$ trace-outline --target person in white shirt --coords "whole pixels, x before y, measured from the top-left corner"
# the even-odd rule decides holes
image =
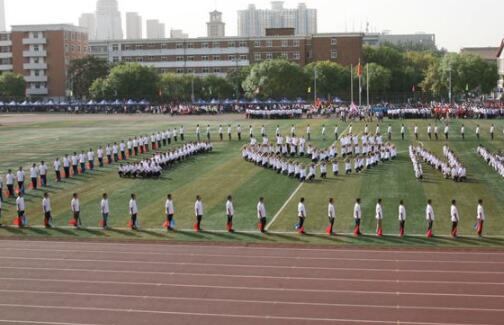
[[[238,140],[241,141],[241,136],[242,130],[240,125],[238,124],[236,129],[237,133]]]
[[[173,229],[174,213],[175,213],[173,200],[171,194],[167,194],[167,199],[165,203],[165,207],[166,221],[165,223],[167,231],[172,231]]]
[[[119,145],[119,147],[121,155],[121,160],[127,160],[126,151],[126,145],[124,141],[125,140],[122,140]],[[91,152],[92,152],[91,148],[90,151]],[[91,167],[90,169],[92,169]]]
[[[48,169],[44,161],[41,161],[40,165],[38,167],[41,183],[42,188],[43,187],[47,187],[47,173]]]
[[[354,231],[354,235],[357,236],[361,235],[360,227],[361,221],[361,216],[362,218],[361,211],[361,202],[360,198],[357,198],[354,207],[354,220],[355,224]]]
[[[328,215],[329,225],[326,229],[326,233],[329,235],[333,235],[333,229],[336,216],[335,206],[334,203],[334,199],[332,198],[329,199],[328,208]]]
[[[230,142],[232,139],[232,129],[231,124],[229,124],[227,129],[228,139]]]
[[[39,171],[37,166],[34,163],[30,169],[30,175],[32,187],[32,189],[37,190],[38,180]]]
[[[298,204],[298,213],[299,222],[296,226],[296,231],[297,229],[298,233],[303,234],[305,233],[304,228],[304,224],[306,217],[306,210],[304,202],[306,200],[303,198],[301,198]]]
[[[73,193],[71,203],[71,209],[73,216],[73,220],[70,221],[70,224],[74,226],[75,228],[79,228],[82,224],[81,225],[80,212],[80,202],[77,193]]]
[[[180,134],[181,141],[184,141],[184,126],[181,126],[179,130],[179,134]],[[177,139],[175,136],[174,140],[177,141]]]
[[[466,139],[465,138],[465,127],[463,123],[460,129],[460,132],[462,140]]]
[[[102,146],[99,146],[97,150],[97,155],[99,166],[100,168],[104,167],[104,163],[103,160],[104,156],[104,152]],[[138,150],[137,146],[136,149],[137,150]],[[131,154],[130,155],[131,157]]]
[[[203,205],[201,199],[201,198],[198,194],[196,197],[196,201],[194,206],[194,210],[196,219],[196,223],[194,225],[194,229],[196,232],[200,232],[201,230],[201,224],[203,216],[204,211],[203,210]]]
[[[52,228],[52,221],[51,208],[51,204],[48,192],[44,193],[42,203],[42,208],[44,216],[44,224],[45,228]]]
[[[375,210],[375,216],[377,223],[377,228],[376,233],[378,237],[384,236],[383,235],[382,223],[383,221],[383,211],[382,200],[380,197],[377,201],[377,202]]]
[[[227,225],[226,223],[227,231],[230,232],[234,232],[233,227],[234,207],[232,197],[230,194],[227,198],[227,201],[225,207],[226,207]]]
[[[438,126],[436,125],[434,126],[434,130],[435,140],[437,141],[439,137],[438,134]]]
[[[218,131],[220,139],[220,141],[223,141],[223,129],[222,125],[219,125]]]
[[[448,140],[449,138],[449,128],[448,124],[445,124],[444,130],[445,140]]]
[[[429,140],[432,140],[432,127],[430,123],[427,128],[427,135],[428,133]]]
[[[389,125],[387,129],[388,139],[388,141],[390,141],[392,140],[392,128],[390,124]]]
[[[400,230],[400,237],[404,237],[405,233],[405,229],[406,213],[406,208],[405,208],[403,200],[401,200],[399,206],[398,210],[398,215]]]
[[[491,139],[493,142],[494,138],[494,135],[495,127],[493,123],[490,128],[490,133]]]
[[[131,198],[129,202],[129,208],[130,220],[129,225],[130,229],[135,230],[139,229],[138,228],[138,208],[136,200],[136,196],[135,194],[131,194]]]
[[[477,223],[476,230],[479,238],[480,237],[481,239],[483,232],[483,227],[485,219],[485,214],[483,205],[483,201],[484,200],[480,199],[478,201],[477,211],[477,215],[476,220],[477,218]]]
[[[89,170],[93,171],[94,169],[94,152],[92,148],[91,147],[87,153],[87,157]]]
[[[103,193],[102,198],[100,205],[100,209],[102,217],[101,225],[103,229],[108,229],[108,220],[110,212],[108,197],[108,195],[107,193]]]
[[[15,196],[14,185],[15,177],[11,169],[8,169],[8,171],[5,178],[6,178],[6,184],[8,192],[8,197],[10,198]]]
[[[211,129],[210,125],[208,125],[206,131],[207,141],[211,141]]]
[[[311,141],[311,128],[309,124],[306,129],[307,140],[310,141]]]
[[[426,219],[428,223],[428,227],[427,232],[426,234],[427,238],[431,238],[433,235],[433,225],[435,218],[434,210],[432,206],[432,200],[429,199],[427,204],[426,211]]]
[[[321,133],[322,137],[322,140],[325,141],[326,139],[326,129],[325,125],[322,125]]]
[[[257,205],[257,216],[259,220],[259,225],[258,223],[259,230],[263,233],[267,232],[266,231],[266,210],[263,197],[261,197]]]
[[[16,200],[17,219],[16,222],[19,228],[21,228],[28,225],[27,219],[25,215],[25,206],[24,193],[20,191]]]
[[[450,213],[452,225],[451,231],[451,235],[454,239],[455,238],[458,236],[458,231],[459,215],[458,210],[456,204],[456,200],[452,200],[451,204]]]
[[[57,182],[61,182],[61,162],[58,157],[57,157],[54,162],[53,165],[56,176],[56,180]]]
[[[403,141],[405,137],[405,128],[404,124],[401,125],[401,129],[400,133],[401,131],[401,137]]]
[[[480,138],[480,128],[479,123],[476,127],[475,131],[478,141]]]
[[[416,125],[414,125],[414,132],[415,138],[418,142],[419,139],[418,134],[418,126]]]

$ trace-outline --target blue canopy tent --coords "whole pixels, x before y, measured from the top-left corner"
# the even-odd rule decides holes
[[[375,113],[386,113],[387,110],[389,110],[385,107],[381,105],[376,105],[378,106],[373,106],[371,109],[372,112]]]
[[[297,104],[306,104],[306,101],[305,100],[301,98],[297,98],[296,103]]]
[[[198,99],[194,104],[198,106],[202,106],[207,105],[207,102],[206,101],[202,99]]]
[[[339,104],[344,102],[338,97],[334,97],[332,101],[334,103]]]
[[[126,105],[130,106],[137,105],[137,102],[134,101],[130,99],[130,101],[129,99],[126,103]]]
[[[149,102],[145,100],[141,100],[138,104],[142,106],[149,106],[150,104]]]

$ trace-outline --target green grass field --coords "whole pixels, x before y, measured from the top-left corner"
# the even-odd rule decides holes
[[[109,192],[111,209],[110,226],[120,229],[105,232],[94,229],[75,230],[64,228],[49,230],[38,228],[23,229],[7,228],[0,229],[0,236],[85,238],[104,239],[197,240],[256,243],[384,245],[417,246],[445,246],[504,247],[504,180],[475,153],[479,142],[494,151],[504,150],[503,121],[494,121],[497,128],[497,139],[491,142],[488,132],[491,121],[475,120],[451,120],[449,146],[458,154],[468,170],[468,182],[462,183],[444,180],[442,174],[424,165],[425,180],[420,182],[415,179],[407,151],[409,144],[415,143],[412,130],[416,123],[420,129],[420,139],[426,147],[441,156],[443,141],[428,141],[426,133],[427,124],[437,122],[425,120],[404,120],[409,132],[405,141],[401,141],[399,132],[402,121],[385,121],[382,125],[382,133],[391,124],[394,131],[393,143],[398,147],[398,158],[360,175],[342,176],[300,185],[297,181],[242,161],[240,149],[248,140],[248,125],[252,123],[258,136],[260,126],[264,124],[272,140],[276,125],[280,124],[283,134],[289,132],[291,123],[296,125],[298,133],[304,134],[307,124],[312,126],[312,142],[321,147],[329,146],[333,141],[332,132],[335,124],[339,124],[340,134],[347,128],[347,124],[334,120],[315,120],[247,121],[236,115],[193,118],[178,118],[146,116],[0,115],[0,172],[3,177],[8,168],[15,170],[21,165],[27,168],[34,162],[45,160],[51,165],[54,158],[75,151],[85,150],[133,136],[182,125],[186,128],[186,140],[195,140],[194,130],[197,123],[201,124],[203,134],[208,123],[213,127],[214,152],[194,157],[168,171],[158,180],[119,179],[115,164],[56,185],[51,169],[48,192],[52,195],[53,217],[57,226],[66,226],[70,215],[70,199],[73,192],[80,193],[82,218],[85,226],[97,227],[100,218],[99,203],[103,192]],[[188,231],[167,234],[160,229],[164,219],[163,207],[167,192],[172,194],[175,202],[177,229],[188,229],[192,228],[194,199],[197,194],[202,196],[205,209],[203,224],[204,230],[225,230],[225,201],[228,194],[233,195],[236,212],[234,225],[236,229],[245,233],[202,232],[198,234]],[[334,197],[337,211],[336,232],[349,234],[353,228],[353,203],[356,197],[362,198],[363,215],[362,230],[371,236],[356,238],[350,236],[338,236],[331,238],[322,234],[327,224],[326,210],[328,197]],[[450,199],[457,199],[461,218],[459,229],[462,238],[455,240],[443,237],[427,240],[422,237],[425,232],[424,210],[427,198],[432,198],[437,217],[434,230],[435,235],[449,235],[451,225],[449,217]],[[374,237],[375,226],[374,209],[378,196],[384,200],[384,233],[398,234],[397,207],[400,199],[404,200],[408,211],[407,234],[416,235],[401,239],[395,236]],[[265,197],[269,222],[278,214],[270,229],[275,234],[263,235],[256,232],[256,202],[261,195]],[[41,199],[44,190],[27,191],[27,214],[32,225],[42,225]],[[144,231],[134,233],[124,229],[128,221],[128,202],[130,193],[137,193],[140,223]],[[479,240],[473,237],[477,201],[480,197],[484,200],[487,217],[484,234],[493,237]],[[221,124],[242,124],[244,141],[238,142],[233,128],[233,141],[217,142],[217,126]],[[293,234],[299,197],[305,197],[308,216],[306,223],[307,237]],[[14,199],[4,202],[2,223],[10,223],[15,215]],[[353,122],[353,131],[362,134],[365,122]],[[466,125],[466,140],[462,140],[458,134],[461,123]],[[321,139],[320,130],[322,123],[327,126],[327,141]],[[474,132],[477,123],[482,127],[482,137],[478,142]],[[375,123],[370,123],[370,130],[374,131]]]

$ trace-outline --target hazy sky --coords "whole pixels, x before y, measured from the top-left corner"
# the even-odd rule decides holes
[[[390,30],[394,33],[409,33],[424,32],[436,34],[438,46],[444,47],[452,51],[458,51],[461,47],[478,46],[498,46],[504,37],[504,0],[325,0],[305,0],[309,8],[318,8],[318,32],[339,32],[364,30],[368,21],[373,31]],[[237,35],[237,10],[246,8],[249,3],[255,3],[258,8],[270,8],[270,1],[260,0],[118,0],[124,23],[124,13],[128,11],[136,11],[145,19],[158,19],[166,23],[167,29],[174,28],[182,29],[192,37],[205,36],[209,10],[217,9],[222,11],[226,25],[226,35]],[[94,11],[96,0],[5,0],[7,25],[51,23],[77,23],[80,13]],[[299,1],[285,1],[285,7],[296,7]]]

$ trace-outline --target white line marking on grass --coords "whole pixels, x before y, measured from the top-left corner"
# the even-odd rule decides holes
[[[278,211],[273,218],[267,225],[265,228],[265,230],[269,230],[269,229],[271,226],[273,224],[283,211],[290,202],[301,188],[303,186],[304,182],[302,182],[291,195],[286,201],[284,204]]]

